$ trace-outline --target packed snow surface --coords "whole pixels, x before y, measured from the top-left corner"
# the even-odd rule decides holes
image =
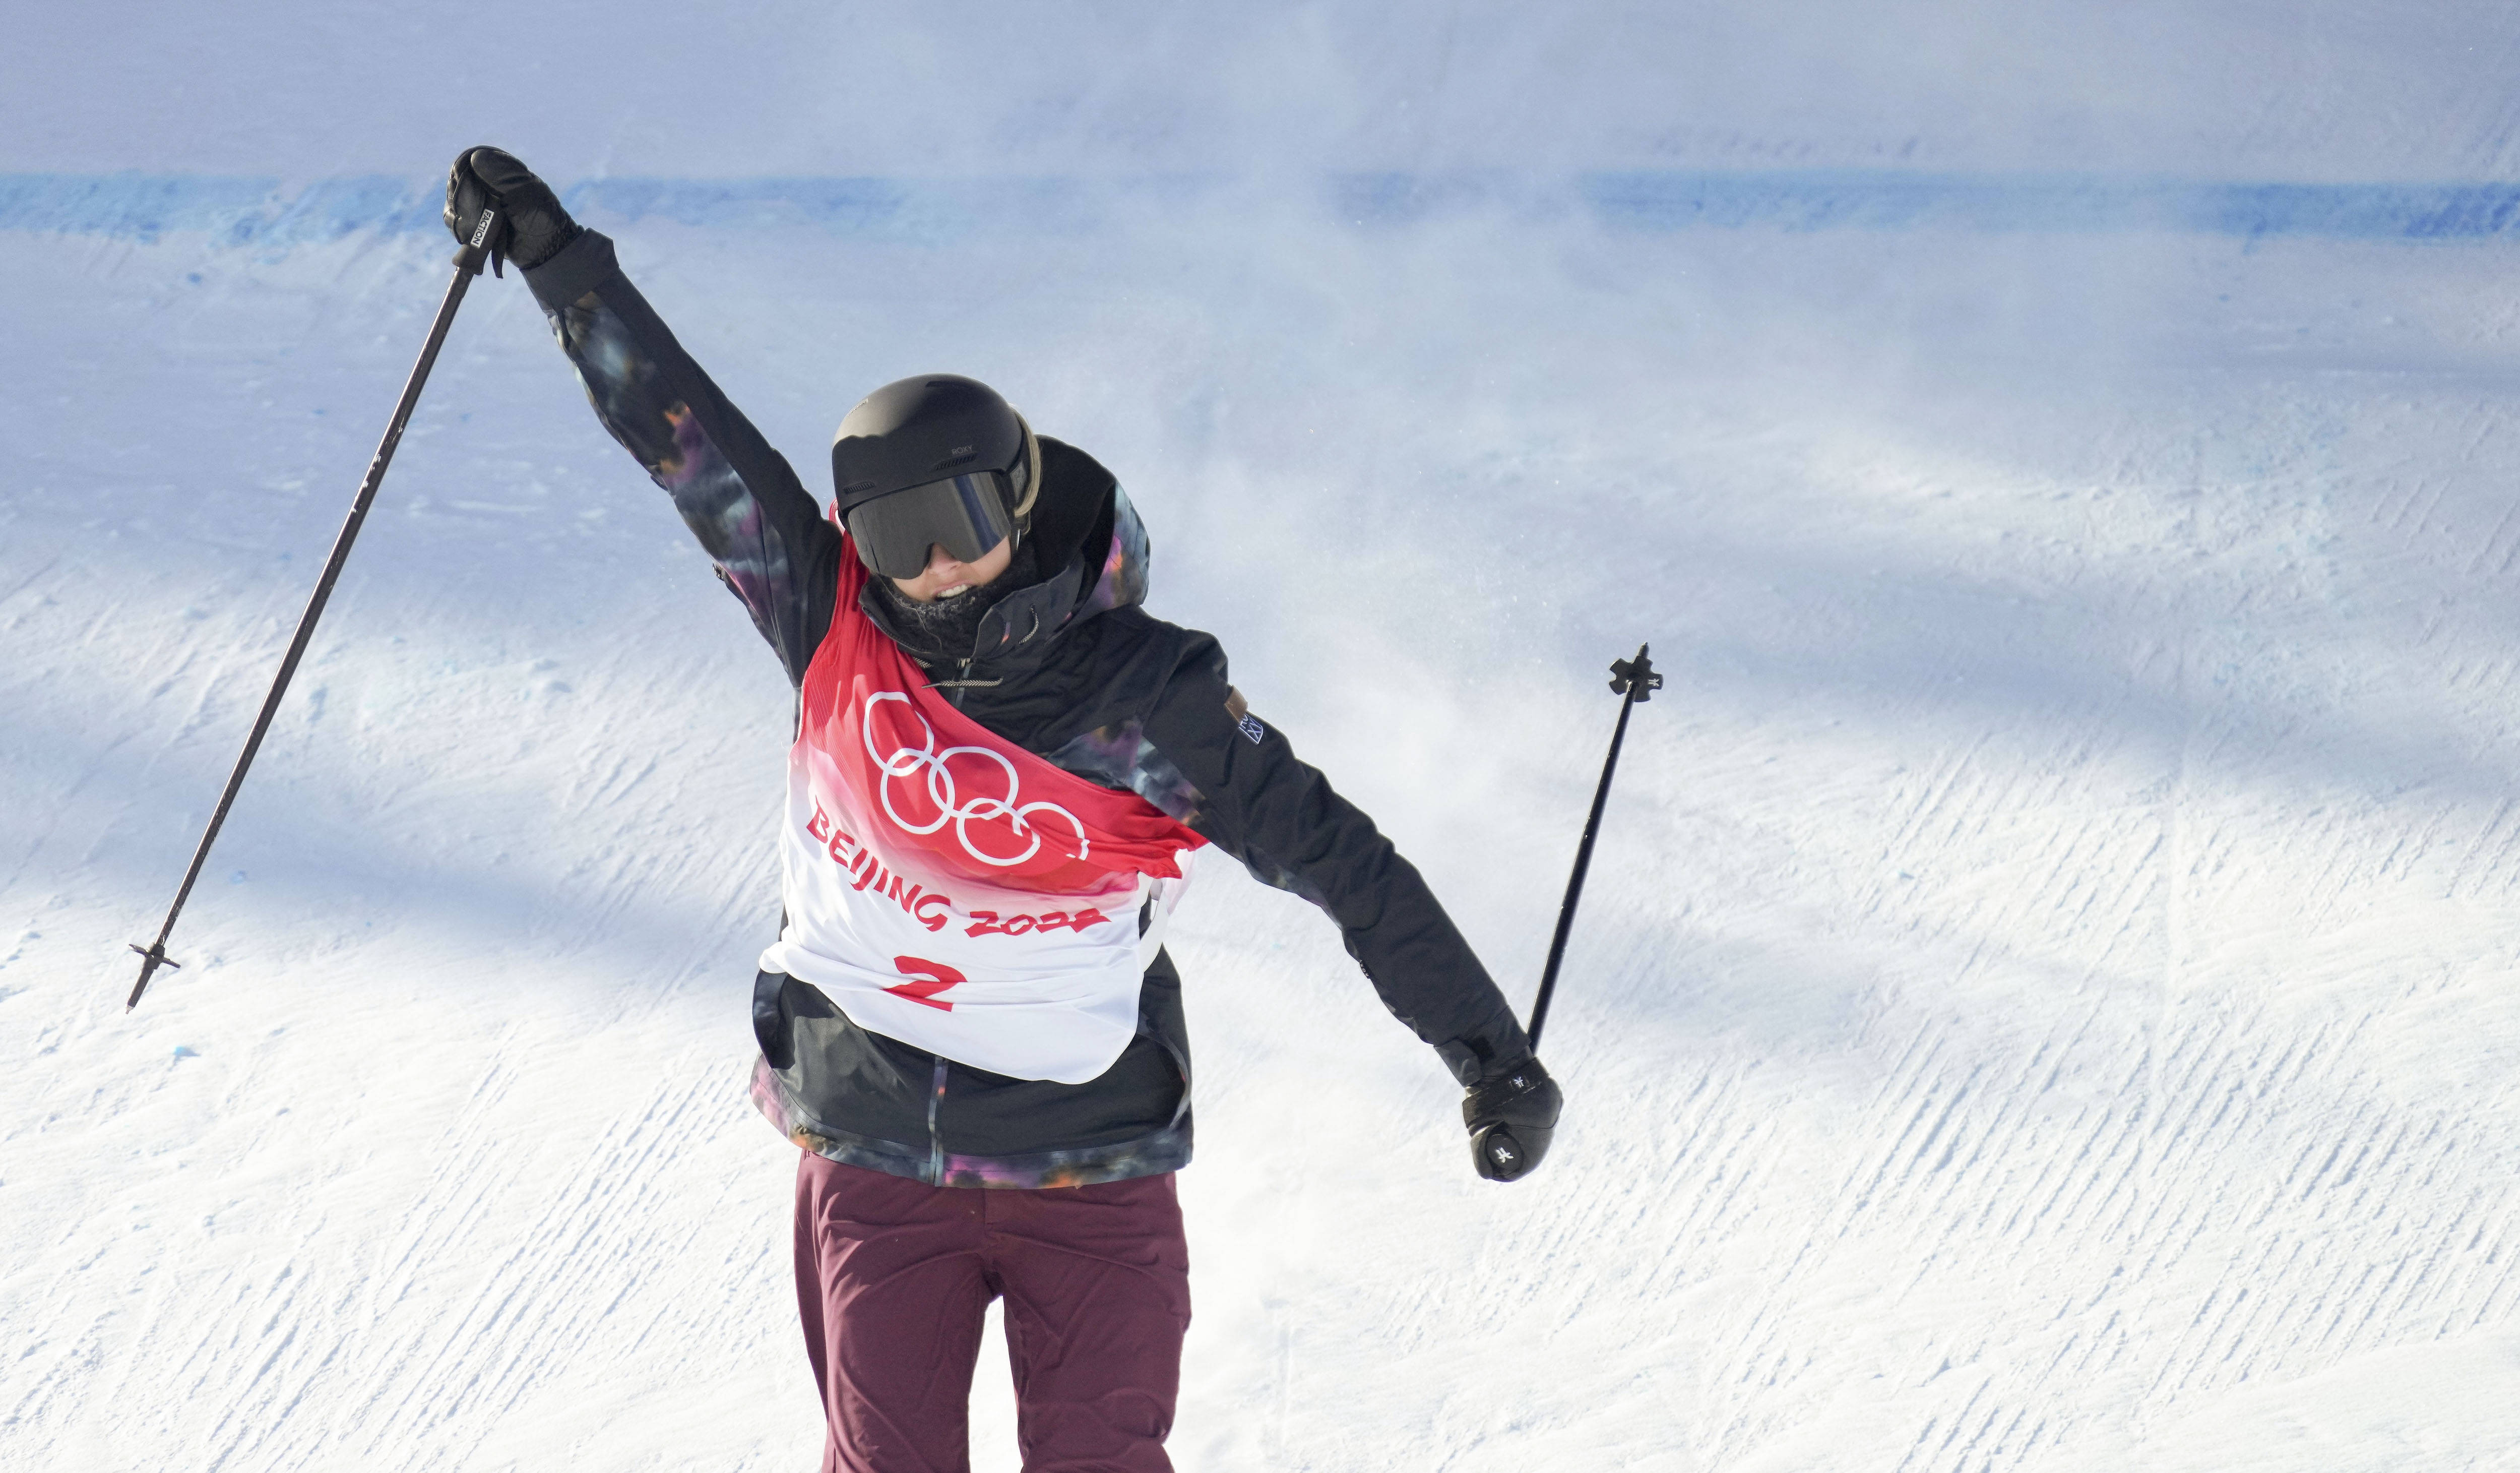
[[[802,1469],[820,1450],[786,1246],[793,1153],[745,1103],[750,965],[778,919],[771,844],[789,692],[662,497],[599,428],[518,282],[475,286],[327,617],[145,1003],[121,1001],[268,682],[449,274],[428,198],[459,147],[495,140],[549,174],[808,483],[834,419],[866,388],[919,370],[971,372],[1116,470],[1155,537],[1154,613],[1220,635],[1240,689],[1421,865],[1517,1004],[1527,1004],[1613,714],[1605,667],[1649,639],[1669,686],[1637,713],[1545,1049],[1570,1104],[1547,1166],[1510,1188],[1472,1178],[1450,1082],[1302,902],[1211,864],[1175,924],[1198,1061],[1199,1160],[1183,1174],[1196,1303],[1174,1455],[1186,1470],[2367,1470],[2520,1467],[2520,753],[2518,142],[2509,13],[2487,5],[750,7],[719,17],[635,3],[496,14],[442,5],[51,8],[19,21],[0,120],[0,374],[18,465],[0,501],[0,1465],[51,1469]],[[975,1390],[977,1464],[1015,1465],[1002,1354]]]

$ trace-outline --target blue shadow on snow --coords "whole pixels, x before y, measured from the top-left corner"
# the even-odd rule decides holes
[[[1875,169],[1748,171],[1632,170],[1533,178],[1494,172],[1332,174],[1320,183],[1320,201],[1335,218],[1360,226],[1403,226],[1463,209],[1502,205],[1527,216],[1585,216],[1607,228],[1658,233],[1705,229],[2102,233],[2148,231],[2229,237],[2427,242],[2500,240],[2520,227],[2520,182],[2306,184],[2069,175],[1943,174]],[[1102,228],[1115,200],[1176,208],[1227,190],[1222,176],[1151,175],[1115,179],[1048,176],[980,178],[812,177],[719,180],[622,177],[583,181],[564,191],[570,207],[627,220],[658,218],[696,226],[808,226],[851,237],[925,243],[1005,231],[1012,220],[1033,231],[1075,235]],[[394,235],[439,230],[440,184],[374,174],[314,181],[292,192],[278,178],[130,173],[0,175],[0,226],[151,242],[175,232],[201,232],[228,245],[289,246],[329,241],[364,231]]]

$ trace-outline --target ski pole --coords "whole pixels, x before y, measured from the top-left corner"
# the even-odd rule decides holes
[[[1583,832],[1526,1035],[1536,1052],[1584,885],[1632,708],[1649,700],[1652,691],[1662,688],[1663,677],[1652,669],[1647,657],[1649,646],[1643,644],[1633,661],[1613,662],[1609,689],[1624,696],[1605,761]]]
[[[130,949],[145,958],[126,1004],[126,1012],[135,1008],[158,967],[181,968],[165,954],[165,942],[195,885],[315,628],[471,282],[483,269],[498,211],[485,208],[470,241],[461,245],[452,259],[456,269],[434,318],[428,337],[300,621],[275,679],[155,941],[147,948],[132,943]]]

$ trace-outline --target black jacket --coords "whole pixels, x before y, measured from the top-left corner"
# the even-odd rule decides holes
[[[990,609],[968,660],[929,662],[967,713],[996,733],[1093,782],[1140,793],[1269,883],[1301,896],[1328,913],[1387,1007],[1436,1050],[1465,1085],[1527,1058],[1529,1045],[1508,1005],[1413,866],[1233,691],[1217,641],[1143,612],[1144,534],[1109,472],[1082,451],[1043,437],[1043,490],[1031,529],[1038,578]],[[858,1028],[814,987],[768,973],[756,980],[755,1023],[764,1057],[755,1074],[755,1100],[799,1144],[835,1159],[939,1184],[1037,1186],[1114,1179],[1174,1170],[1190,1158],[1189,1053],[1177,972],[1161,952],[1144,980],[1139,1036],[1106,1074],[1081,1086],[1012,1079],[970,1068]],[[832,621],[842,538],[788,464],[701,372],[620,271],[609,239],[589,231],[526,276],[604,423],[664,488],[797,684]],[[1137,575],[1109,607],[1089,600],[1115,537],[1134,546]],[[890,609],[870,582],[860,608],[898,638]]]

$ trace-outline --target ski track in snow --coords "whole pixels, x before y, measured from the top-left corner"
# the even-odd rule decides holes
[[[1647,638],[1670,684],[1635,720],[1549,1036],[1570,1112],[1541,1174],[1508,1190],[1471,1179],[1450,1081],[1373,997],[1310,908],[1212,863],[1176,923],[1198,1072],[1199,1159],[1183,1176],[1196,1301],[1173,1455],[1183,1469],[2291,1470],[2520,1469],[2520,442],[2505,234],[2259,230],[2018,216],[2080,162],[1998,156],[2018,122],[1855,147],[1818,96],[1796,129],[1653,118],[1654,150],[1472,175],[1388,150],[1105,200],[1036,242],[640,206],[689,161],[587,163],[585,205],[667,320],[806,475],[848,396],[924,367],[976,372],[1117,469],[1155,538],[1154,613],[1219,633],[1240,689],[1423,867],[1518,1005],[1526,1005],[1614,709],[1604,667]],[[263,692],[444,282],[444,244],[409,228],[410,193],[303,154],[273,189],[196,169],[222,215],[137,227],[60,179],[158,186],[66,150],[10,165],[91,213],[0,233],[22,458],[0,513],[0,1467],[792,1469],[820,1448],[787,1261],[792,1156],[744,1100],[750,968],[778,914],[770,847],[790,695],[666,503],[596,426],[518,283],[477,283],[312,648],[141,1010],[119,1002]],[[2369,176],[2384,203],[2509,173],[2520,112],[2402,113],[2377,143],[2245,69],[2226,125],[2269,180]],[[1112,95],[1036,101],[1019,132],[1090,115],[1079,157],[849,187],[970,202],[973,177],[1170,176]],[[1722,220],[1527,209],[1515,184],[1645,170],[1728,201]],[[1003,1350],[990,1346],[974,1393],[975,1466],[1016,1464]],[[2325,15],[2338,68],[2428,56],[2425,24],[2379,42]],[[1510,49],[1464,40],[1445,86],[1505,100]],[[1897,184],[1909,148],[1932,170],[1924,207],[1820,207]],[[2147,132],[2141,179],[2225,177]]]

